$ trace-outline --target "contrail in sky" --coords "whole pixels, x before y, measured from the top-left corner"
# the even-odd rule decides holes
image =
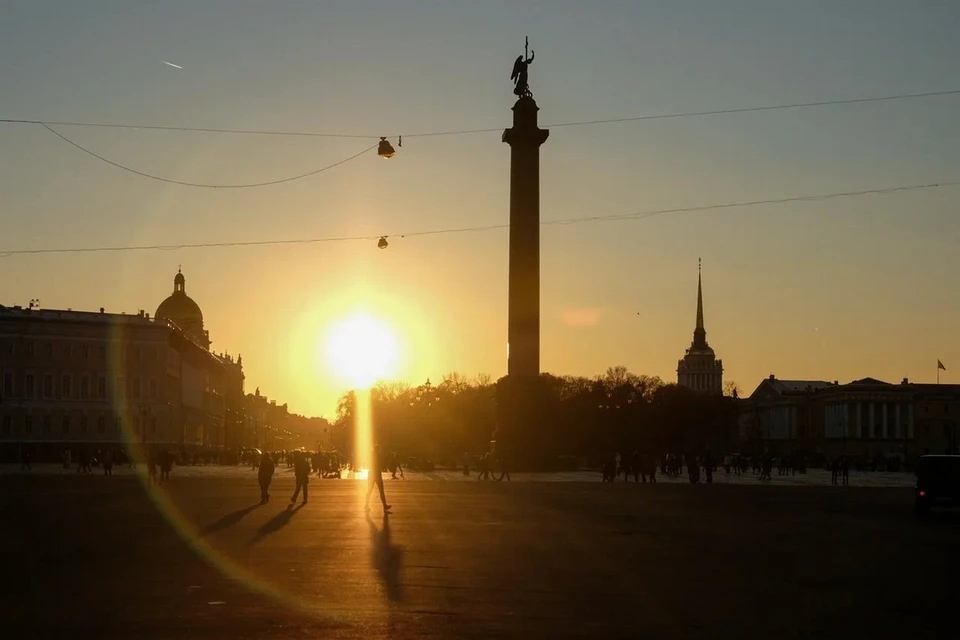
[[[183,67],[179,65],[169,62],[161,60],[162,63],[171,67],[178,69],[183,69]]]

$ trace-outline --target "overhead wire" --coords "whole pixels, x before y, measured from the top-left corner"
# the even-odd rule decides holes
[[[782,198],[746,201],[664,209],[643,212],[623,214],[572,218],[561,220],[549,221],[549,224],[562,225],[637,219],[643,219],[664,214],[694,212],[734,208],[744,208],[765,205],[774,205],[798,202],[809,202],[869,195],[882,195],[899,192],[922,190],[960,185],[960,181],[942,182],[904,185],[882,188],[797,196]]]
[[[377,144],[368,147],[348,157],[333,163],[308,172],[275,180],[252,183],[234,184],[212,184],[188,182],[168,178],[144,172],[111,160],[83,146],[62,134],[45,123],[40,123],[40,125],[67,143],[85,153],[110,165],[133,174],[161,182],[191,187],[217,189],[239,189],[269,186],[291,182],[315,175],[342,165],[376,148]]]
[[[128,245],[89,247],[23,249],[0,251],[0,258],[24,255],[118,252],[157,250],[172,250],[328,243],[354,241],[375,241],[381,238],[398,238],[487,231],[510,228],[508,223],[427,230],[395,234],[382,234],[263,240],[141,245]],[[658,215],[771,205],[817,201],[873,195],[881,195],[946,187],[960,186],[960,180],[892,186],[872,189],[812,194],[778,198],[720,203],[683,207],[666,208],[623,214],[581,217],[541,221],[541,226],[565,225],[646,219]]]
[[[379,139],[380,136],[343,133],[334,133],[298,131],[240,129],[162,125],[129,124],[98,122],[38,120],[22,119],[0,119],[0,124],[20,124],[62,126],[123,129],[164,131],[171,132],[188,132],[211,133],[233,134],[259,136],[292,136],[351,139]]]
[[[945,90],[915,93],[902,93],[879,96],[788,103],[696,111],[664,113],[601,119],[547,123],[542,126],[556,128],[610,124],[651,120],[686,118],[793,109],[846,105],[960,95],[960,89]],[[214,133],[263,136],[291,136],[364,139],[377,140],[383,136],[382,132],[367,134],[300,131],[153,125],[74,121],[59,121],[32,119],[0,118],[0,124],[18,124],[151,130]],[[405,133],[399,130],[394,136],[401,135],[408,138],[463,135],[500,132],[504,127],[491,127]]]
[[[290,182],[313,176],[346,163],[373,149],[376,144],[342,160],[305,173],[273,180],[250,183],[232,184],[215,184],[191,182],[173,179],[142,171],[108,158],[82,145],[52,127],[58,126],[93,127],[112,128],[279,136],[299,136],[383,140],[383,136],[300,131],[255,130],[202,127],[184,127],[157,125],[136,125],[74,121],[48,121],[33,119],[21,119],[3,118],[0,123],[39,125],[69,145],[94,158],[131,174],[165,183],[196,188],[221,189],[241,189],[271,186]],[[804,102],[688,112],[678,112],[605,119],[563,122],[544,124],[549,128],[558,128],[708,116],[829,106],[959,95],[960,89],[917,93],[900,93],[891,95]],[[502,130],[498,127],[398,134],[398,140],[404,135],[409,138],[462,135],[497,132]]]
[[[564,122],[545,125],[553,128],[608,124],[652,120],[683,118],[757,112],[856,104],[957,95],[960,95],[960,89],[910,94],[899,94],[861,98],[841,99],[761,106],[722,109],[705,111],[657,114],[599,120]]]

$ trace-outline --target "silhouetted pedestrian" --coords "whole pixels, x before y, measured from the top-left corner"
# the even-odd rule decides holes
[[[479,468],[478,480],[484,479],[488,480],[491,479],[491,466],[492,464],[489,452],[481,457],[478,464]]]
[[[391,505],[386,503],[382,474],[383,462],[380,448],[377,444],[373,449],[368,474],[368,489],[366,495],[365,510],[369,512],[369,499],[375,485],[379,491],[379,496],[385,513],[391,509]]]
[[[157,484],[157,467],[156,458],[153,452],[146,452],[148,477],[148,485],[152,487]]]
[[[267,503],[270,497],[268,491],[274,473],[275,467],[272,457],[268,454],[264,454],[261,456],[258,473],[258,478],[261,494],[261,504]],[[306,489],[304,492],[304,501],[306,501]]]
[[[402,462],[397,452],[392,452],[390,460],[390,467],[392,474],[392,479],[397,479],[397,474],[399,471],[401,479],[405,478],[402,466]]]
[[[499,456],[499,463],[501,472],[499,478],[496,479],[501,482],[506,476],[507,482],[511,481],[508,460],[506,455],[502,451]]]
[[[112,452],[108,449],[101,457],[101,466],[103,470],[105,476],[112,476],[113,461]]]
[[[295,451],[292,455],[296,486],[295,491],[289,502],[295,503],[298,496],[301,490],[303,491],[303,499],[302,504],[308,503],[308,489],[310,470],[310,465],[309,458],[301,451]]]
[[[169,450],[164,449],[159,456],[160,477],[159,481],[161,485],[169,482],[170,473],[172,469],[174,457],[173,453]]]
[[[77,473],[83,473],[85,474],[91,472],[90,463],[90,455],[88,451],[82,448],[78,453],[78,462]]]

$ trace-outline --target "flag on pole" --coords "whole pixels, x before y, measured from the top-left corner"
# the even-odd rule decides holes
[[[941,370],[946,371],[946,368],[940,360],[938,358],[937,363],[938,370]]]

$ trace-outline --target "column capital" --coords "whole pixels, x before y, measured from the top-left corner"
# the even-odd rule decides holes
[[[502,141],[508,144],[512,147],[517,146],[524,146],[539,147],[546,141],[549,135],[549,130],[540,129],[535,126],[531,129],[516,127],[503,130]]]

